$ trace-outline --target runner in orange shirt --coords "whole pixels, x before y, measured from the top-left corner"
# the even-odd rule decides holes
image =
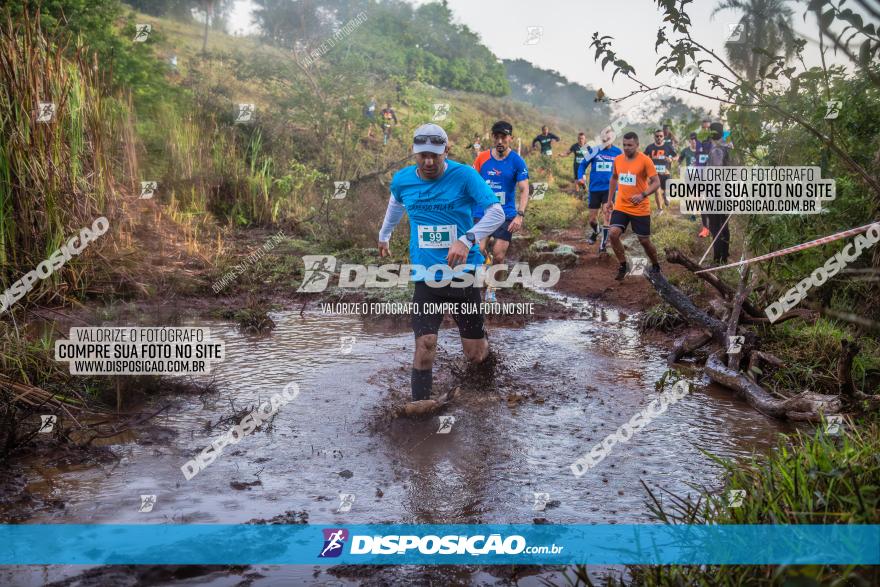
[[[622,281],[630,269],[620,237],[630,223],[652,264],[650,271],[659,272],[660,268],[656,250],[650,239],[650,216],[651,212],[649,196],[657,191],[660,186],[660,181],[653,162],[649,157],[639,151],[639,140],[636,133],[630,131],[624,135],[622,144],[624,153],[615,158],[608,192],[614,203],[610,221],[610,239],[615,255],[620,263],[616,279]]]

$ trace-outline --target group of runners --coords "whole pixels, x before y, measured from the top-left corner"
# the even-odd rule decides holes
[[[478,308],[484,297],[472,274],[488,259],[494,264],[503,264],[513,235],[522,229],[529,202],[529,169],[522,157],[510,147],[515,132],[510,122],[498,121],[491,127],[492,147],[478,152],[472,166],[449,160],[449,140],[446,131],[436,124],[424,124],[415,130],[412,141],[415,164],[399,170],[392,179],[388,204],[378,239],[380,257],[390,256],[389,244],[392,232],[406,211],[410,226],[410,264],[431,269],[414,275],[413,307],[418,308],[463,308],[449,313],[457,324],[465,356],[471,364],[491,368],[489,347],[482,311],[463,310],[465,303]],[[603,144],[590,149],[582,132],[569,152],[575,153],[574,178],[586,187],[585,175],[589,169],[588,203],[590,231],[586,241],[594,245],[599,237],[599,213],[604,219],[599,251],[605,251],[609,241],[619,264],[615,278],[622,281],[631,269],[620,238],[630,226],[650,260],[649,272],[661,272],[658,256],[651,239],[651,209],[649,197],[654,195],[657,206],[662,209],[662,190],[677,155],[669,129],[656,131],[653,143],[642,152],[636,132],[623,134],[621,149],[613,145],[613,133],[603,134]],[[445,313],[416,310],[411,322],[415,337],[415,351],[411,377],[412,401],[430,400],[438,331]],[[552,145],[560,139],[545,126],[533,142],[552,156]],[[722,133],[712,126],[719,140],[694,152],[696,159],[706,155],[703,164],[709,164]],[[432,271],[435,265],[448,267],[452,271]],[[494,291],[486,291],[486,301],[494,301]]]

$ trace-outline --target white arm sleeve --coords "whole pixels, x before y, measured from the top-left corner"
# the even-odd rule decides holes
[[[496,203],[486,208],[484,215],[470,231],[476,236],[477,242],[491,234],[503,224],[505,219],[504,211],[501,205]],[[466,236],[463,236],[458,239],[470,247],[471,245],[467,240]]]
[[[379,242],[387,243],[390,239],[393,231],[402,218],[406,208],[392,196],[390,196],[388,205],[382,226],[379,233]]]

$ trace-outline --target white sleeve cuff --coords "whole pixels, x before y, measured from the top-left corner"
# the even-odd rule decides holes
[[[481,240],[494,232],[504,223],[505,217],[504,211],[501,205],[496,203],[488,207],[485,211],[484,215],[470,231],[475,235],[477,241]],[[460,240],[470,248],[471,244],[467,239],[466,236],[461,236]]]
[[[389,200],[382,226],[379,233],[379,242],[387,243],[390,239],[393,231],[402,218],[406,208],[391,195]]]

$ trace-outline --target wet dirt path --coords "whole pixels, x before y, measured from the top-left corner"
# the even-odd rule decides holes
[[[684,495],[692,485],[719,487],[721,470],[700,449],[728,458],[769,450],[781,428],[726,392],[695,380],[695,390],[625,444],[618,444],[601,464],[577,479],[568,466],[658,396],[654,384],[665,373],[665,350],[643,340],[634,317],[577,300],[578,317],[490,330],[490,340],[499,357],[492,385],[471,385],[455,377],[461,366],[459,339],[454,328],[441,331],[435,381],[438,387],[462,384],[462,392],[444,414],[456,417],[450,434],[437,435],[438,418],[416,421],[388,418],[389,410],[408,393],[412,340],[410,331],[371,326],[356,317],[289,312],[272,315],[278,327],[266,338],[243,337],[229,323],[200,321],[226,342],[227,360],[214,366],[218,393],[207,397],[158,398],[174,404],[154,421],[171,432],[162,443],[133,442],[113,447],[122,456],[119,464],[64,471],[30,468],[28,491],[63,499],[64,509],[35,513],[30,523],[233,523],[272,518],[288,512],[306,513],[310,524],[405,523],[532,523],[629,523],[650,522],[640,481]],[[218,572],[187,580],[175,576],[140,584],[235,585],[247,577],[255,585],[291,584],[408,583],[420,576],[417,568],[394,572],[308,567],[253,567],[243,570]],[[270,430],[259,430],[232,446],[192,480],[186,481],[179,468],[232,424],[206,431],[205,421],[216,422],[232,412],[230,401],[239,409],[265,401],[293,380],[300,384],[300,396],[280,409]],[[82,574],[84,567],[21,568],[0,570],[0,584],[38,585]],[[485,568],[444,570],[448,582],[490,584],[497,580]],[[356,496],[350,513],[338,513],[340,492]],[[550,493],[546,511],[534,512],[534,492]],[[152,512],[138,512],[142,494],[157,495]],[[343,336],[356,337],[348,354],[340,341]],[[103,584],[71,581],[62,584]]]

